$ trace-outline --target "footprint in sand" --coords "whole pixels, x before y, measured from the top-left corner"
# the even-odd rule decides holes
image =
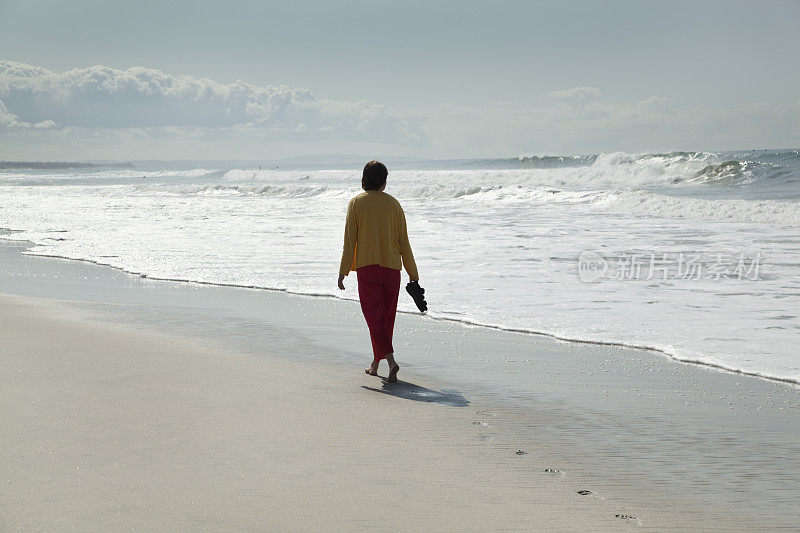
[[[577,494],[584,496],[591,495],[601,500],[605,500],[606,498],[601,496],[594,492],[590,490],[584,489],[577,491]]]
[[[638,525],[642,524],[638,521],[640,520],[634,516],[626,514],[615,514],[614,516],[619,519],[620,519],[634,523]]]
[[[481,416],[494,417],[496,416],[496,414],[488,410],[479,410],[475,413]]]

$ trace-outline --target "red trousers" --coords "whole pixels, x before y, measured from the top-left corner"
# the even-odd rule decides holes
[[[386,354],[393,353],[392,339],[401,279],[400,270],[385,267],[378,265],[368,265],[357,269],[358,290],[361,307],[369,329],[375,361],[385,358]]]

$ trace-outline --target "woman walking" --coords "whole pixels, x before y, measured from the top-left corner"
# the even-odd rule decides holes
[[[385,358],[389,366],[388,382],[396,382],[399,365],[395,362],[392,340],[400,283],[401,266],[405,267],[411,281],[418,281],[419,277],[408,238],[405,217],[401,205],[395,198],[384,192],[388,171],[382,163],[372,160],[364,166],[362,177],[362,187],[364,191],[350,200],[347,211],[342,257],[338,282],[339,289],[344,290],[343,279],[352,270],[357,271],[358,291],[362,310],[369,329],[374,355],[373,362],[364,372],[376,376],[380,360]]]

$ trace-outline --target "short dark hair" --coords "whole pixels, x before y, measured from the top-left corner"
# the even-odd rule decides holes
[[[388,174],[388,170],[384,164],[376,160],[372,160],[365,165],[362,176],[362,187],[365,191],[372,190],[379,190],[386,182]]]

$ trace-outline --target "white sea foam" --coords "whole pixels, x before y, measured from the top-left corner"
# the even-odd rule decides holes
[[[415,253],[434,316],[551,334],[565,338],[619,343],[660,348],[674,357],[767,376],[800,381],[800,361],[795,348],[800,325],[800,207],[795,199],[756,200],[716,191],[691,179],[715,174],[705,168],[726,163],[707,154],[637,156],[610,154],[578,166],[492,170],[404,170],[391,172],[387,191],[400,199],[405,209]],[[215,170],[154,170],[137,182],[119,182],[119,176],[135,177],[138,171],[102,171],[94,182],[85,173],[53,173],[79,180],[75,183],[35,173],[48,184],[25,184],[16,177],[0,175],[0,226],[20,230],[9,237],[34,241],[33,253],[87,259],[153,277],[277,288],[304,293],[341,295],[332,281],[338,267],[346,200],[359,191],[360,175],[354,171]],[[587,249],[609,257],[649,253],[762,254],[761,280],[661,280],[580,282],[576,258]],[[349,279],[345,297],[357,298],[353,280]],[[666,194],[662,188],[671,183],[681,194]],[[401,300],[401,309],[413,310],[411,301]]]
[[[673,196],[657,194],[642,190],[619,190],[599,194],[593,202],[595,207],[610,212],[639,217],[674,218],[702,221],[757,223],[770,224],[778,226],[800,227],[800,207],[796,201],[764,200],[687,198],[683,196]]]

